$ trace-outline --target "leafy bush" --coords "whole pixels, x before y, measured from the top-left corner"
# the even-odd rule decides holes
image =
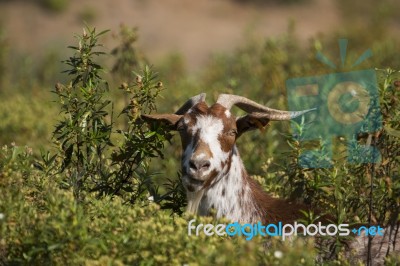
[[[2,148],[0,158],[2,160],[0,186],[5,193],[0,193],[0,199],[3,204],[0,208],[1,217],[0,222],[0,261],[9,264],[50,265],[103,265],[107,264],[118,265],[180,265],[184,264],[249,265],[265,264],[270,265],[291,264],[301,261],[305,265],[312,265],[314,258],[312,242],[305,242],[300,239],[291,244],[272,241],[270,248],[264,251],[261,238],[248,242],[244,238],[228,239],[224,237],[187,236],[187,221],[193,218],[197,219],[196,223],[216,223],[225,221],[213,221],[212,217],[205,218],[171,215],[167,212],[160,210],[159,206],[149,201],[141,201],[133,205],[124,205],[121,198],[106,197],[98,199],[89,194],[80,204],[76,201],[72,191],[61,188],[58,184],[62,179],[62,175],[57,175],[50,179],[32,168],[33,157],[22,148],[15,146]],[[274,254],[278,250],[284,254],[283,258]]]
[[[150,129],[145,122],[141,120],[140,114],[150,113],[155,110],[155,100],[163,88],[162,83],[155,80],[156,76],[150,68],[146,67],[141,75],[136,75],[136,79],[133,84],[123,83],[120,88],[129,95],[129,103],[120,114],[127,117],[128,123],[126,129],[115,129],[112,101],[106,99],[109,84],[101,78],[102,66],[95,62],[95,57],[105,54],[99,50],[98,38],[106,32],[96,33],[95,29],[87,28],[81,36],[77,36],[79,45],[68,47],[75,51],[74,55],[64,62],[71,68],[66,71],[72,79],[66,84],[57,83],[54,92],[58,96],[61,107],[61,118],[53,133],[54,143],[58,150],[51,160],[45,160],[36,164],[38,168],[47,172],[49,167],[56,171],[65,173],[62,183],[68,187],[72,187],[75,197],[81,201],[87,193],[95,193],[99,197],[107,195],[123,197],[127,201],[133,203],[139,198],[152,196],[159,199],[157,188],[152,185],[151,177],[148,173],[147,160],[152,157],[162,156],[161,150],[168,135],[166,131],[161,127]]]

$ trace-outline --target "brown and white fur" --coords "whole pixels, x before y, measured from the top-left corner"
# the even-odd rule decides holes
[[[280,221],[284,223],[292,223],[301,217],[300,209],[308,209],[303,206],[272,197],[265,193],[259,184],[249,177],[241,159],[235,143],[238,137],[246,131],[266,126],[272,120],[287,120],[304,114],[310,110],[295,112],[282,111],[269,108],[258,104],[241,96],[223,94],[219,96],[217,102],[209,107],[205,102],[205,93],[192,98],[187,102],[174,114],[143,115],[143,119],[156,120],[166,122],[179,132],[181,137],[183,150],[182,161],[182,181],[187,193],[188,206],[187,211],[201,215],[208,215],[213,208],[217,217],[225,217],[233,221],[244,223],[256,223],[260,221],[264,223],[274,223]],[[235,105],[249,114],[237,118],[231,113],[230,108]]]

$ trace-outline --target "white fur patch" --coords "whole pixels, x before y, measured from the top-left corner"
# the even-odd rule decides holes
[[[202,153],[198,155],[195,157],[195,159],[200,160],[206,158],[206,154]]]
[[[230,110],[228,108],[225,112],[226,117],[229,118],[230,118],[231,114]]]

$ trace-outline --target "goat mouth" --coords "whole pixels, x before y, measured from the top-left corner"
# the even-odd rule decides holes
[[[205,181],[203,180],[198,179],[193,177],[189,175],[186,176],[186,177],[189,183],[191,183],[193,185],[203,185]]]

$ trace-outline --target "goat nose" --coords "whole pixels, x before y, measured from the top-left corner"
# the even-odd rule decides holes
[[[189,162],[189,167],[194,170],[198,171],[199,170],[207,170],[210,166],[210,161],[208,160],[195,160],[191,159]]]

